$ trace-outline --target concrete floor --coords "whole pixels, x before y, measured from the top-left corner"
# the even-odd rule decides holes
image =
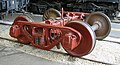
[[[47,60],[43,58],[34,56],[29,54],[24,53],[15,49],[15,48],[8,47],[1,45],[0,46],[0,65],[66,65],[66,64],[58,62]]]

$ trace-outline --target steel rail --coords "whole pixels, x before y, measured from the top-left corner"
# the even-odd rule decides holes
[[[10,26],[14,23],[10,21],[6,21],[0,20],[0,24],[6,25],[10,25]]]

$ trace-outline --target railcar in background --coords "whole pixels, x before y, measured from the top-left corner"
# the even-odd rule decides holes
[[[89,13],[98,11],[101,12],[105,13],[106,14],[111,18],[116,17],[118,13],[120,10],[120,0],[0,0],[0,15],[2,16],[4,12],[7,16],[8,13],[12,13],[13,14],[15,12],[25,12],[23,11],[30,12],[36,14],[42,14],[47,10],[50,8],[54,8],[58,10],[61,10],[61,8],[64,8],[65,11],[80,12],[85,12]]]

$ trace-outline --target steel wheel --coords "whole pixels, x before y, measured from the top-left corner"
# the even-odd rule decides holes
[[[100,12],[97,12],[90,14],[86,20],[87,23],[91,26],[96,22],[97,22],[101,23],[101,27],[97,30],[95,31],[96,35],[96,39],[100,39],[101,40],[108,36],[109,32],[110,34],[111,28],[111,22],[108,16]]]
[[[52,18],[53,19],[57,18],[55,17],[60,17],[61,15],[61,14],[58,10],[51,8],[47,10],[43,15],[43,20],[47,20]]]
[[[70,27],[80,32],[82,36],[82,41],[78,43],[80,43],[75,49],[71,50],[70,49],[66,47],[67,46],[63,44],[65,43],[62,43],[63,48],[71,55],[74,56],[80,56],[78,57],[83,56],[88,54],[93,50],[95,43],[95,39],[96,41],[95,35],[91,28],[90,27],[87,23],[78,21],[79,22],[73,21],[68,23],[64,26],[66,26]]]
[[[19,26],[17,23],[17,21],[23,21],[32,22],[32,20],[31,20],[26,16],[18,16],[14,21],[13,25],[18,25]],[[29,40],[27,40],[25,35],[20,35],[17,39],[18,41],[24,44],[29,44],[30,43]],[[31,26],[24,26],[24,28],[28,33],[33,34],[31,33],[32,29],[29,27]]]

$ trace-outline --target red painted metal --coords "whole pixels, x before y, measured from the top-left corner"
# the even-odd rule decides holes
[[[80,33],[77,31],[69,27],[53,26],[54,25],[45,24],[41,24],[36,22],[32,22],[24,21],[24,17],[20,16],[16,18],[12,26],[10,29],[10,35],[15,38],[17,38],[19,42],[21,42],[25,44],[32,43],[32,45],[38,48],[46,50],[50,50],[52,48],[60,42],[62,42],[63,39],[67,38],[67,40],[65,41],[70,40],[69,45],[72,46],[72,50],[73,49],[78,45],[80,44],[81,38],[82,37]],[[67,42],[63,42],[66,44],[69,42]],[[59,30],[58,32],[54,30]],[[20,20],[16,20],[17,19],[22,19]],[[68,37],[71,36],[71,38]],[[55,31],[52,31],[53,30]]]
[[[93,50],[95,43],[95,39],[96,41],[95,35],[93,31],[87,23],[80,21],[82,22],[80,22],[72,21],[74,22],[70,22],[65,25],[65,26],[70,27],[76,30],[80,33],[81,33],[82,37],[81,41],[79,45],[76,45],[78,46],[73,49],[68,48],[70,47],[66,47],[68,46],[68,44],[63,43],[67,41],[65,40],[64,42],[64,39],[62,45],[65,50],[70,54],[73,56],[83,56],[88,54]]]
[[[14,21],[14,24],[13,22],[11,29],[9,30],[13,32],[10,32],[10,35],[13,37],[18,39],[18,41],[25,44],[29,44],[30,42],[27,38],[26,40],[27,36],[24,36],[24,33],[21,33],[21,27],[18,26],[20,25],[16,25],[17,23],[17,21],[27,21],[28,23],[29,19],[28,18],[23,16],[21,16],[17,17]],[[29,28],[29,33],[31,31]]]
[[[43,21],[47,24],[55,25],[59,26],[57,25],[62,26],[63,26],[70,21],[75,20],[80,20],[84,21],[84,17],[89,15],[89,13],[77,12],[63,12],[63,11],[62,9],[62,13],[61,17],[57,17],[56,19],[50,19]]]
[[[94,42],[92,35],[90,32],[89,28],[87,28],[84,26],[83,26],[79,23],[68,23],[69,21],[76,20],[80,20],[78,21],[82,20],[83,14],[79,13],[67,12],[65,16],[58,17],[55,19],[49,19],[44,22],[47,24],[34,22],[29,22],[29,19],[25,18],[27,17],[19,16],[15,19],[13,24],[11,28],[10,29],[10,36],[11,36],[18,39],[18,41],[24,44],[28,44],[31,43],[32,45],[33,46],[41,49],[48,50],[49,50],[55,46],[58,46],[60,42],[61,43],[62,43],[63,48],[70,54],[74,56],[82,56],[87,54],[90,53],[93,48]]]

